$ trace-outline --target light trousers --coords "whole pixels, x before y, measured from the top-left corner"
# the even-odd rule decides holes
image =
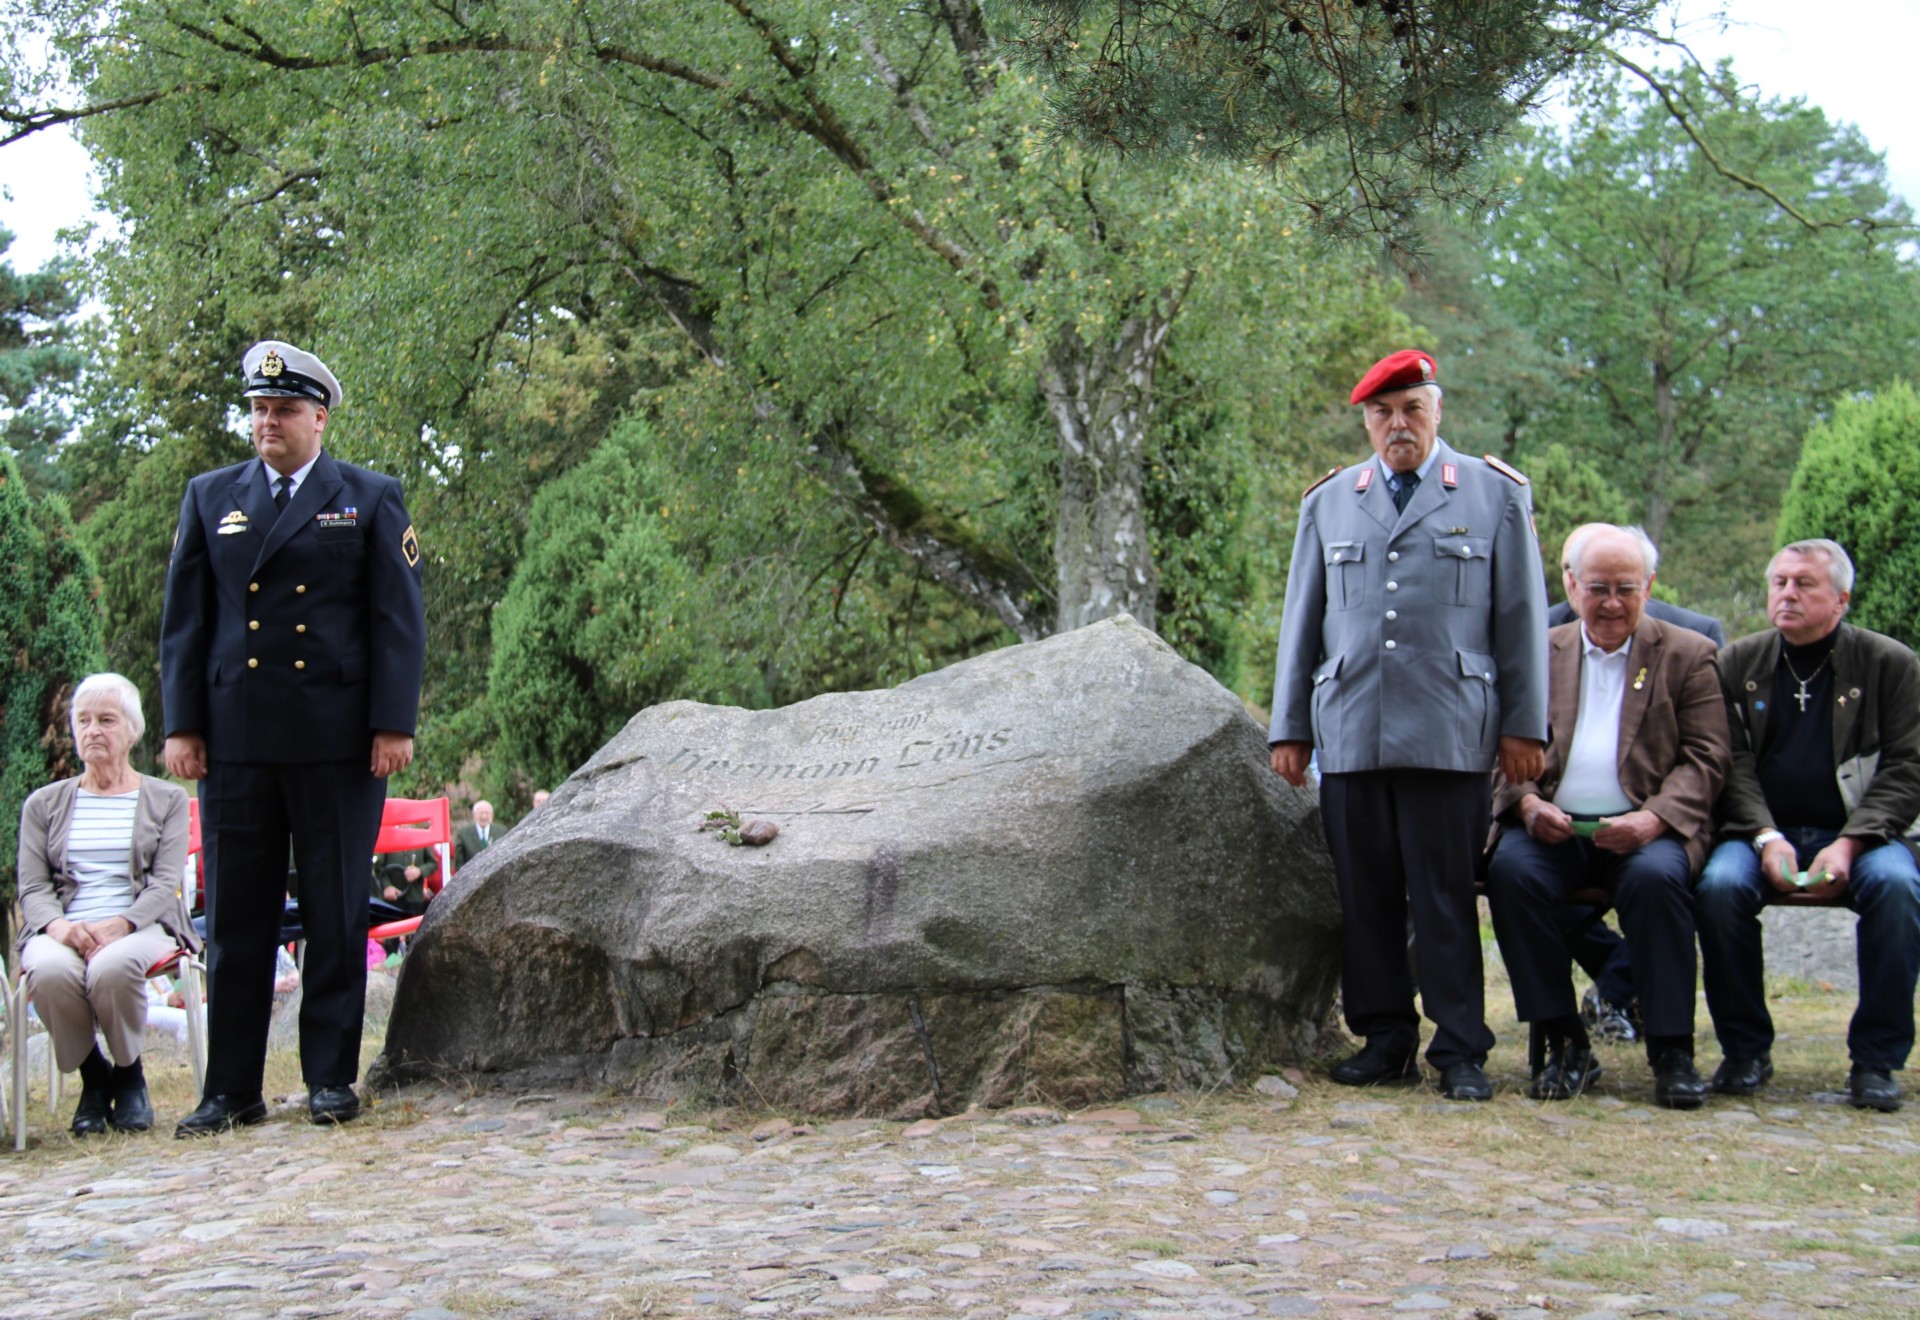
[[[174,936],[156,923],[104,946],[90,961],[70,947],[46,934],[35,935],[22,950],[20,964],[34,1008],[51,1035],[57,1065],[62,1072],[75,1072],[94,1047],[96,1030],[103,1036],[113,1063],[125,1067],[141,1058],[148,1015],[147,970],[178,947]]]

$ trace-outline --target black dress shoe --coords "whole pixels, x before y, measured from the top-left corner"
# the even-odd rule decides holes
[[[1446,1065],[1441,1072],[1441,1093],[1447,1100],[1488,1102],[1492,1096],[1492,1087],[1482,1066],[1469,1060]]]
[[[1336,1083],[1349,1086],[1365,1086],[1418,1083],[1420,1077],[1417,1060],[1412,1050],[1370,1038],[1360,1051],[1332,1067],[1328,1075]]]
[[[310,1091],[309,1106],[310,1121],[316,1124],[337,1124],[351,1121],[360,1114],[360,1102],[351,1086],[316,1087]]]
[[[1594,1057],[1590,1044],[1577,1044],[1564,1040],[1550,1042],[1547,1062],[1534,1074],[1527,1093],[1533,1099],[1554,1101],[1570,1099],[1584,1092],[1602,1073],[1603,1069]]]
[[[1740,1096],[1752,1095],[1770,1080],[1774,1071],[1769,1055],[1762,1055],[1755,1058],[1746,1059],[1735,1056],[1726,1056],[1716,1070],[1711,1083],[1712,1090],[1717,1093]]]
[[[1708,1093],[1708,1084],[1698,1075],[1691,1055],[1680,1049],[1667,1049],[1652,1063],[1655,1076],[1654,1097],[1657,1104],[1672,1109],[1690,1110],[1703,1106]]]
[[[214,1135],[236,1127],[252,1125],[264,1121],[268,1111],[263,1098],[258,1092],[247,1094],[219,1094],[207,1096],[200,1105],[177,1124],[175,1136],[181,1138]]]
[[[71,1131],[75,1136],[103,1135],[108,1129],[110,1097],[107,1089],[83,1086],[70,1126]]]
[[[125,1132],[145,1132],[151,1129],[155,1117],[145,1083],[137,1083],[113,1094],[108,1122],[115,1130]]]
[[[1891,1113],[1900,1109],[1902,1105],[1901,1089],[1889,1070],[1854,1064],[1851,1069],[1849,1079],[1850,1102],[1854,1107]]]

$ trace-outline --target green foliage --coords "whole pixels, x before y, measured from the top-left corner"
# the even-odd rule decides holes
[[[67,721],[67,698],[80,678],[102,668],[101,632],[92,559],[74,534],[64,501],[52,494],[35,497],[11,456],[0,452],[0,654],[7,659],[0,714],[0,805],[0,908],[15,898],[18,811],[26,796],[46,783],[79,772]]]
[[[1627,499],[1594,463],[1581,457],[1566,445],[1552,442],[1529,456],[1527,474],[1532,484],[1535,523],[1550,596],[1557,599],[1564,595],[1558,556],[1566,538],[1576,527],[1595,522],[1625,524],[1633,521]]]
[[[985,6],[1020,56],[1054,84],[1048,107],[1054,129],[1090,146],[1167,155],[1223,158],[1271,167],[1295,164],[1319,148],[1331,147],[1320,167],[1298,180],[1301,195],[1323,225],[1338,233],[1366,224],[1398,233],[1430,198],[1486,200],[1481,164],[1543,85],[1620,25],[1641,23],[1656,7],[1652,0],[1385,0],[1332,4],[1317,0],[1243,0],[1225,5],[1201,0],[1000,0]]]
[[[532,503],[523,555],[495,618],[487,703],[498,738],[494,776],[521,775],[531,784],[558,783],[643,707],[678,698],[754,707],[788,703],[816,692],[902,679],[1007,639],[991,618],[944,601],[914,599],[923,585],[871,553],[871,538],[817,492],[758,480],[743,468],[722,499],[708,494],[722,484],[693,466],[653,425],[631,419],[617,426],[587,461],[545,487]],[[744,517],[770,496],[784,504],[783,516]]]
[[[330,451],[400,476],[428,558],[429,673],[415,783],[483,775],[494,790],[554,779],[642,702],[680,696],[759,703],[891,682],[1009,638],[998,590],[1036,635],[1054,626],[1064,468],[1077,460],[1039,386],[1073,347],[1095,360],[1153,317],[1171,322],[1161,362],[1146,363],[1140,489],[1153,554],[1170,557],[1155,598],[1181,650],[1231,676],[1248,650],[1248,580],[1270,590],[1272,508],[1247,498],[1275,480],[1294,491],[1308,445],[1291,421],[1321,391],[1318,364],[1375,357],[1383,305],[1363,257],[1316,248],[1282,178],[1252,169],[1116,163],[1072,148],[1043,152],[1033,132],[1047,89],[998,62],[964,6],[865,12],[818,0],[761,12],[728,3],[569,9],[516,0],[467,6],[310,7],[276,14],[271,37],[231,5],[134,2],[109,11],[48,10],[53,47],[91,99],[136,98],[138,108],[85,121],[112,208],[138,220],[104,260],[100,286],[116,320],[113,424],[89,435],[90,470],[125,487],[91,503],[128,671],[151,674],[150,622],[179,483],[238,447],[228,424],[234,364],[246,342],[272,333],[316,348],[347,383],[327,432]],[[629,505],[575,483],[571,503],[601,512],[594,526],[539,498],[614,442]],[[542,610],[579,626],[540,632]]]
[[[489,692],[500,730],[500,756],[539,783],[556,783],[586,759],[632,712],[675,695],[699,658],[693,628],[676,624],[698,607],[689,600],[691,577],[661,525],[659,493],[647,479],[644,450],[651,439],[643,426],[615,432],[587,462],[543,489],[533,502],[525,554],[497,613]],[[720,678],[751,686],[752,674],[732,671],[732,657],[719,656]]]
[[[1511,457],[1525,469],[1548,443],[1566,444],[1618,488],[1665,553],[1662,575],[1691,604],[1739,616],[1767,551],[1765,538],[1804,432],[1834,397],[1868,387],[1910,364],[1920,352],[1920,283],[1897,238],[1912,214],[1887,188],[1883,162],[1857,132],[1799,101],[1750,102],[1739,98],[1729,66],[1710,77],[1690,69],[1671,78],[1698,131],[1723,161],[1797,207],[1810,226],[1719,172],[1656,95],[1597,78],[1579,89],[1576,121],[1565,137],[1543,132],[1511,164],[1519,199],[1489,230],[1487,281],[1492,303],[1550,348],[1568,385],[1530,398]]]
[[[71,427],[72,417],[63,395],[78,377],[85,358],[76,346],[70,320],[80,304],[75,270],[71,264],[57,261],[32,274],[19,275],[8,262],[0,261],[0,423],[0,438],[34,489],[62,489],[55,463],[55,446]],[[12,244],[12,234],[0,227],[0,255]]]
[[[1910,646],[1920,646],[1920,541],[1913,536],[1913,512],[1920,499],[1920,393],[1907,381],[1896,381],[1870,394],[1841,400],[1831,417],[1810,429],[1779,517],[1775,545],[1811,538],[1833,539],[1845,547],[1858,568],[1848,616],[1853,623],[1894,636]]]

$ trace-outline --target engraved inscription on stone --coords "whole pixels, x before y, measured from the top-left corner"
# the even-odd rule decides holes
[[[714,779],[763,783],[850,780],[920,767],[945,766],[1000,757],[1015,741],[1015,731],[1011,726],[985,730],[957,729],[942,733],[921,732],[913,726],[924,721],[919,715],[868,731],[849,725],[814,730],[801,747],[811,755],[748,759],[750,755],[718,755],[702,749],[682,748],[665,762],[665,768],[680,779],[693,781]],[[872,750],[872,743],[890,732],[908,734],[879,755]],[[847,749],[842,734],[850,734],[868,742],[867,748]],[[832,743],[831,759],[819,757],[821,746]],[[904,730],[888,727],[905,723],[910,726]]]

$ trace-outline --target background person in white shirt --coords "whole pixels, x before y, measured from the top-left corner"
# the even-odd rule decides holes
[[[1593,530],[1576,549],[1573,602],[1580,619],[1549,631],[1549,739],[1545,769],[1537,781],[1499,784],[1493,808],[1503,828],[1489,864],[1488,889],[1497,938],[1510,973],[1518,1017],[1544,1028],[1548,1048],[1528,1091],[1537,1099],[1566,1099],[1583,1091],[1600,1073],[1576,1004],[1560,913],[1567,894],[1594,884],[1612,890],[1630,946],[1657,1102],[1672,1108],[1697,1108],[1708,1090],[1692,1065],[1696,964],[1691,877],[1704,860],[1713,804],[1732,760],[1711,642],[1694,632],[1656,620],[1643,612],[1658,556],[1639,529],[1608,527]]]

